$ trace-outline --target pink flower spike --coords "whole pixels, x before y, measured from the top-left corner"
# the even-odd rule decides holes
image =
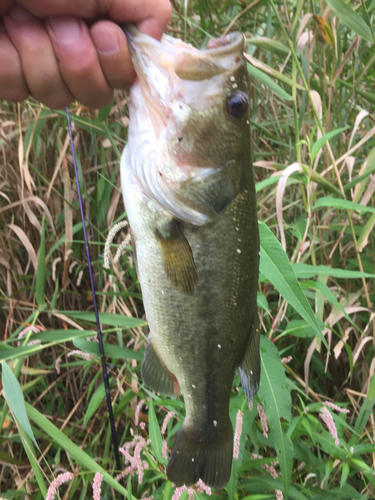
[[[262,405],[258,404],[257,406],[258,412],[260,419],[263,431],[263,433],[264,437],[268,438],[268,432],[267,417],[263,408]]]
[[[162,456],[166,459],[168,458],[167,447],[167,441],[163,439],[162,444]]]
[[[66,482],[73,479],[74,475],[73,474],[69,472],[64,472],[66,473],[61,474],[55,478],[55,479],[50,485],[47,492],[46,500],[54,500],[58,487],[65,483]]]
[[[234,460],[237,460],[239,456],[240,441],[242,430],[243,416],[243,412],[240,410],[238,410],[236,418],[236,425],[234,439],[234,443],[233,456]]]
[[[194,490],[193,488],[189,488],[188,491],[188,500],[193,500],[194,498]]]
[[[123,472],[119,474],[115,477],[115,481],[119,482],[124,476],[125,478],[125,475],[127,475],[126,471]]]
[[[334,440],[336,445],[339,446],[339,440],[337,435],[337,431],[333,418],[331,414],[325,406],[321,410],[321,417],[324,422],[326,425]]]
[[[253,409],[253,401],[252,399],[249,403],[249,411],[251,412]]]
[[[140,425],[139,424],[139,417],[140,411],[142,407],[145,402],[144,400],[141,400],[138,404],[136,408],[135,415],[135,419],[134,421],[136,426]]]
[[[99,472],[97,472],[94,477],[93,484],[93,500],[101,500],[101,485],[103,477]]]
[[[200,493],[204,492],[208,495],[211,496],[212,492],[210,487],[205,484],[200,478],[199,480],[196,484],[197,488],[196,488],[198,493]]]
[[[281,490],[275,490],[276,496],[276,500],[283,500],[283,494]]]
[[[181,495],[187,488],[185,485],[182,486],[176,489],[172,498],[172,500],[177,500],[179,499]]]
[[[267,465],[269,464],[265,464],[261,467],[266,470],[267,470],[274,479],[277,479],[278,477],[278,475],[274,467],[272,466]]]
[[[73,355],[77,355],[82,357],[88,361],[92,359],[94,359],[93,356],[88,353],[86,353],[80,350],[71,350],[67,355],[67,357],[69,357]]]
[[[338,412],[345,413],[350,413],[350,410],[342,408],[338,406],[331,402],[327,401],[325,401],[324,404],[325,406],[329,407]]]
[[[292,361],[293,357],[291,355],[287,357],[285,357],[281,359],[282,363],[287,364],[291,361]]]
[[[163,435],[166,433],[167,427],[168,424],[171,419],[172,418],[174,417],[174,413],[169,411],[165,417],[161,428],[161,434]]]

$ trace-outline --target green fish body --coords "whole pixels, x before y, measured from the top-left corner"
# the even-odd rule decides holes
[[[125,31],[138,77],[131,90],[129,138],[121,163],[122,190],[132,233],[132,241],[150,334],[141,369],[142,378],[146,386],[160,393],[174,397],[181,393],[185,400],[186,418],[176,438],[167,469],[168,478],[178,486],[195,484],[201,478],[206,485],[219,488],[225,486],[230,476],[233,451],[233,430],[229,415],[229,404],[235,370],[239,367],[242,385],[249,400],[253,399],[258,389],[260,374],[259,333],[257,326],[257,290],[259,259],[259,244],[254,177],[251,162],[249,84],[243,53],[244,41],[242,34],[234,33],[210,43],[209,48],[199,51],[181,41],[165,36],[160,43],[130,26]]]

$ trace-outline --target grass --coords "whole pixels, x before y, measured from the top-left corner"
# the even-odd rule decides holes
[[[234,461],[231,480],[225,490],[212,492],[212,497],[251,500],[280,497],[298,499],[342,498],[365,499],[374,497],[375,314],[375,193],[375,90],[374,2],[333,0],[322,2],[200,0],[175,3],[169,32],[200,47],[229,29],[238,29],[247,36],[249,69],[252,79],[252,148],[256,176],[262,252],[258,301],[262,335],[262,378],[259,393],[250,412],[236,375],[230,413],[234,425],[239,411],[244,413],[238,459]],[[165,399],[146,390],[140,377],[140,362],[148,333],[126,226],[116,235],[112,250],[125,240],[123,257],[109,271],[104,268],[104,244],[111,226],[124,219],[118,165],[127,134],[127,92],[118,92],[110,106],[97,112],[75,104],[71,109],[89,243],[109,365],[110,386],[118,440],[129,452],[124,488],[113,480],[115,467],[98,350],[91,292],[65,115],[30,100],[19,105],[2,101],[0,107],[0,325],[3,336],[0,343],[3,389],[0,401],[1,444],[0,497],[44,499],[50,482],[65,470],[75,475],[59,489],[60,499],[91,499],[94,472],[106,471],[102,485],[102,498],[120,498],[120,491],[130,497],[170,500],[175,490],[165,477],[165,439],[169,450],[184,417],[184,401]],[[350,412],[346,414],[327,406],[337,430],[338,446],[322,418],[325,400]],[[258,412],[258,404],[266,411],[269,431],[264,430]],[[162,435],[159,428],[168,412],[174,413]],[[195,499],[208,496],[196,490]],[[141,462],[135,461],[137,443]]]

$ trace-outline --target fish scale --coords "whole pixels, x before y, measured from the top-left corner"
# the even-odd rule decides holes
[[[257,290],[259,259],[259,245],[254,178],[251,160],[247,71],[242,55],[244,40],[240,34],[231,34],[209,49],[198,51],[180,41],[175,44],[170,36],[165,43],[154,40],[130,26],[125,31],[139,80],[131,90],[129,140],[121,161],[121,178],[125,205],[132,232],[132,240],[150,335],[141,369],[145,386],[169,396],[184,395],[186,418],[176,438],[167,469],[168,478],[178,486],[195,484],[200,478],[208,486],[224,487],[230,478],[233,449],[233,431],[229,416],[229,404],[235,370],[239,366],[242,385],[249,400],[256,395],[260,378],[259,333],[257,326]],[[189,94],[201,82],[201,102]],[[170,76],[174,93],[166,94],[165,79]],[[181,79],[178,75],[185,54],[188,60]],[[165,82],[158,89],[156,68],[160,71],[160,81]],[[163,133],[162,122],[169,133]],[[171,183],[167,176],[178,180]],[[173,61],[179,61],[174,71]],[[152,67],[152,76],[146,73]]]

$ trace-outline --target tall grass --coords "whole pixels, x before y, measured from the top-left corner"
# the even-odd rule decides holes
[[[244,33],[248,43],[247,54],[252,82],[252,147],[256,178],[261,240],[261,270],[258,299],[262,339],[262,376],[260,391],[250,410],[237,375],[234,382],[230,413],[233,424],[242,417],[242,432],[230,482],[225,490],[212,492],[212,497],[258,499],[289,497],[295,499],[373,499],[375,483],[374,407],[375,401],[375,235],[375,89],[374,1],[277,1],[203,0],[176,2],[169,32],[199,47],[233,28]],[[119,443],[124,447],[122,471],[115,469],[94,319],[93,307],[65,115],[30,100],[19,105],[1,101],[0,109],[0,312],[2,373],[0,475],[0,497],[15,499],[45,499],[50,483],[63,471],[74,474],[60,489],[60,498],[91,499],[94,473],[104,473],[101,498],[120,498],[120,492],[130,498],[170,499],[179,495],[164,474],[168,455],[184,415],[184,401],[166,399],[147,390],[140,379],[140,363],[148,331],[126,226],[116,235],[111,253],[123,242],[123,257],[108,270],[104,268],[104,244],[111,226],[125,219],[120,189],[119,156],[125,144],[127,132],[127,92],[118,92],[110,106],[97,112],[76,104],[71,110],[89,240],[107,355],[110,363],[110,383]],[[202,487],[182,494],[205,499]],[[112,478],[125,471],[125,488]],[[169,422],[160,430],[166,415]]]

